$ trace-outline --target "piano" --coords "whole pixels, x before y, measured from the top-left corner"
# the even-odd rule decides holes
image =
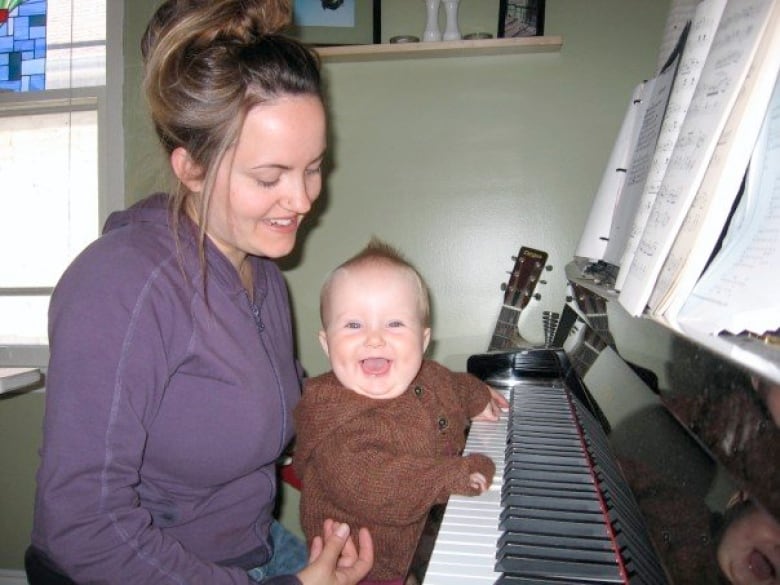
[[[549,347],[521,347],[472,355],[467,369],[509,397],[511,408],[497,423],[474,422],[468,433],[466,451],[487,453],[497,464],[492,487],[479,497],[452,496],[444,509],[434,510],[429,520],[427,549],[411,571],[422,585],[486,585],[627,583],[632,584],[728,584],[718,567],[715,552],[734,494],[745,492],[776,518],[780,518],[780,434],[764,403],[757,397],[755,371],[672,334],[671,355],[660,374],[623,356],[618,346],[623,333],[612,333],[609,321],[621,318],[617,303],[591,298],[588,287],[572,287],[574,293],[560,320],[567,328],[556,333]],[[586,311],[599,311],[592,320]]]

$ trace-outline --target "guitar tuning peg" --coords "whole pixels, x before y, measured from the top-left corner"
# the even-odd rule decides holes
[[[547,284],[547,281],[545,280],[539,280],[538,283],[541,284]]]
[[[551,265],[546,265],[544,270],[551,271],[553,270],[553,266]]]
[[[539,293],[535,293],[533,296],[534,299],[539,300],[542,298],[541,294]]]
[[[501,291],[505,291],[507,288],[507,284],[505,283],[501,283],[500,288]]]

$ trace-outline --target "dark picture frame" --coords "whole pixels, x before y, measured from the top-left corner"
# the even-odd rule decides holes
[[[497,38],[540,36],[544,34],[544,24],[545,0],[500,0]]]
[[[315,46],[328,46],[374,44],[381,43],[381,0],[295,0],[293,3],[294,21],[287,33],[303,42]],[[296,17],[296,6],[307,10],[307,22],[313,23],[319,18],[318,14],[322,16],[323,25],[313,24],[301,25]],[[339,20],[339,11],[345,11],[345,16],[354,22],[353,26],[337,25],[328,24],[329,21]]]

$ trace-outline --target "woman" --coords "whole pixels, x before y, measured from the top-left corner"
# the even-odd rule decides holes
[[[50,351],[44,429],[32,541],[26,561],[30,583],[116,583],[129,584],[198,583],[353,584],[366,575],[374,559],[370,536],[362,529],[357,550],[346,526],[327,521],[306,562],[306,548],[272,518],[276,492],[275,462],[293,436],[291,413],[300,393],[300,369],[295,361],[288,298],[281,273],[272,261],[293,251],[298,227],[321,191],[321,167],[326,147],[326,124],[317,57],[299,43],[273,33],[290,20],[289,3],[278,0],[166,0],[152,17],[142,42],[145,70],[144,87],[155,127],[179,184],[172,195],[156,194],[108,219],[103,235],[74,261],[57,285],[50,307]]]

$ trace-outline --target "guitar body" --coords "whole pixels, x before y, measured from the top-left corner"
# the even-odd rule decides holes
[[[504,290],[504,300],[493,333],[488,350],[493,351],[504,350],[529,345],[519,334],[518,325],[520,315],[533,296],[534,290],[545,267],[548,256],[546,252],[522,246],[517,257],[509,280]]]

